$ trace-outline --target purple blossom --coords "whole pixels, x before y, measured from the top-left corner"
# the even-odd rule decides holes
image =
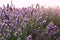
[[[6,24],[4,23],[2,23],[2,26]]]
[[[8,26],[7,32],[10,32],[10,28]]]
[[[32,40],[32,36],[30,35],[25,39],[28,40]]]
[[[16,32],[15,31],[14,36],[17,36],[18,34],[18,32]]]
[[[21,31],[20,27],[18,30],[19,34]]]
[[[40,27],[44,27],[43,26],[46,22],[46,20],[43,20],[43,21],[39,23]]]
[[[9,39],[11,35],[10,36],[10,32],[9,33],[8,31],[7,36]]]
[[[20,19],[19,15],[16,15],[16,17],[15,21],[18,25],[19,21],[19,17]]]
[[[10,25],[12,30],[16,29],[15,28],[15,24],[11,23]]]
[[[2,39],[0,40],[5,40],[3,36],[2,35]]]
[[[8,20],[9,20],[9,15],[5,14],[5,19]]]
[[[29,18],[24,18],[24,21],[27,22],[29,21]]]
[[[22,39],[18,37],[18,39],[16,40],[20,40]]]
[[[4,38],[4,34],[5,35],[3,31],[2,30],[1,34]]]
[[[58,28],[57,29],[59,28],[55,25],[53,24],[55,23],[51,22],[47,25],[47,28],[48,30],[56,28],[54,29]]]
[[[60,37],[59,37],[55,40],[60,40]]]
[[[50,35],[54,35],[58,33],[59,31],[59,30],[58,26],[57,26],[53,24],[55,23],[51,22],[47,25],[47,29],[50,34]]]
[[[38,28],[37,30],[36,28],[34,33],[37,37],[39,33],[39,32]]]
[[[24,23],[26,22],[22,21],[21,24],[22,27],[24,27]]]
[[[2,28],[0,26],[0,32],[2,32]]]

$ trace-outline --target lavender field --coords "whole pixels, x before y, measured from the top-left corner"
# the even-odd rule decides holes
[[[16,8],[11,6],[10,7],[8,3],[6,8],[4,5],[2,9],[2,7],[0,7],[0,40],[60,40],[60,8],[59,7],[55,8],[49,8],[51,7],[46,8],[43,6],[39,6],[39,4],[37,4],[35,8],[33,6],[29,7],[25,8],[27,7],[20,8]]]

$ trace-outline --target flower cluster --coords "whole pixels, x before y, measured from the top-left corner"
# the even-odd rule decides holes
[[[30,7],[24,8],[25,7],[21,8],[15,8],[11,6],[10,7],[8,3],[7,6],[8,7],[0,8],[0,40],[60,40],[60,10],[59,12],[60,8],[59,9],[57,8],[46,8],[43,6],[39,6],[39,5],[38,3],[34,9],[34,7]]]

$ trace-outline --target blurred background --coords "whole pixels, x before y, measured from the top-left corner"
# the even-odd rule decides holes
[[[10,5],[11,1],[13,2],[13,4],[17,7],[21,7],[19,8],[24,7],[32,6],[30,5],[33,4],[34,5],[38,3],[41,5],[43,5],[47,7],[50,6],[50,7],[57,6],[57,5],[60,6],[60,0],[5,0],[0,0],[0,5],[1,7],[3,3],[5,6],[8,2]]]

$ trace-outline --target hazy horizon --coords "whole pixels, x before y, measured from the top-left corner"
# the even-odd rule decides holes
[[[41,5],[53,7],[54,6],[58,6],[56,5],[60,6],[60,0],[12,0],[12,1],[15,6],[15,7],[19,7],[19,8],[23,7],[27,7],[32,5],[33,3],[34,7],[37,3]],[[7,3],[11,4],[11,0],[7,1],[9,0],[0,0],[0,7],[2,7],[4,5],[2,4],[7,5]]]

